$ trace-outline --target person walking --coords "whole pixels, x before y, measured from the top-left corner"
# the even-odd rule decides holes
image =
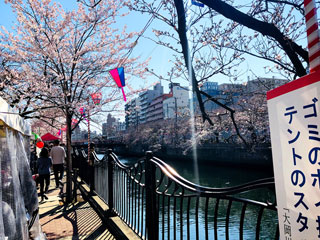
[[[44,194],[48,191],[50,183],[50,168],[52,165],[52,161],[50,157],[49,156],[49,152],[47,148],[45,147],[41,150],[40,155],[40,157],[37,161],[38,170],[40,186],[40,191],[41,201],[44,201],[44,199],[48,199],[48,197]],[[45,190],[44,187],[44,183],[45,185]]]
[[[63,168],[64,162],[64,158],[65,160],[66,155],[65,151],[63,147],[59,146],[59,140],[55,140],[54,143],[54,145],[51,150],[50,155],[52,159],[54,175],[55,177],[56,188],[60,187],[59,186],[59,181],[62,180],[64,172],[64,166]]]

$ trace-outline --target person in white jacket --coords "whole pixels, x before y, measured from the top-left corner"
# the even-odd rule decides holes
[[[64,162],[66,155],[65,151],[63,147],[59,146],[59,140],[55,140],[54,142],[54,146],[52,148],[50,154],[52,161],[54,174],[55,178],[56,188],[60,187],[59,186],[59,181],[63,178],[64,170]]]

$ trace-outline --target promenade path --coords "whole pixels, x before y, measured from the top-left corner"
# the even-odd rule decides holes
[[[106,226],[88,202],[85,202],[78,194],[77,202],[65,206],[59,195],[60,190],[55,188],[54,178],[51,174],[51,181],[49,190],[47,194],[48,200],[40,202],[41,198],[39,196],[39,207],[40,223],[43,231],[46,235],[47,239],[60,239],[64,240],[71,239],[106,239],[111,240],[116,239],[109,231]]]

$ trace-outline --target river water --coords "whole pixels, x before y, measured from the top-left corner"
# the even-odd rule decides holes
[[[208,187],[220,188],[225,187],[235,186],[259,179],[271,177],[274,175],[272,169],[255,169],[236,167],[215,166],[214,164],[207,163],[199,163],[196,167],[192,161],[178,159],[175,161],[164,161],[176,170],[179,175],[192,182],[196,184]],[[119,160],[123,163],[130,166],[137,162],[138,158],[134,157],[126,157],[118,156]],[[255,200],[259,200],[264,201],[269,195],[265,196],[265,194],[258,193],[254,193],[249,196]],[[198,173],[194,172],[197,168]]]
[[[200,162],[196,167],[192,161],[180,160],[179,159],[175,161],[166,161],[169,165],[173,167],[180,175],[190,181],[204,186],[213,187],[226,187],[233,186],[259,179],[264,178],[272,177],[273,173],[271,169],[252,169],[237,167],[227,166],[229,167],[219,166],[215,166],[214,164],[202,163]],[[132,165],[137,162],[140,158],[132,157],[126,157],[118,156],[119,160],[123,163],[127,165]],[[99,159],[103,157],[102,154],[98,154]],[[193,170],[198,169],[198,174]],[[196,179],[197,174],[200,179]]]
[[[245,168],[216,166],[212,164],[204,163],[200,163],[196,167],[192,161],[180,160],[174,161],[165,161],[171,166],[183,177],[192,182],[203,186],[214,187],[229,187],[238,185],[262,178],[272,177],[273,174],[272,170],[260,169],[251,169]],[[261,229],[262,234],[260,239],[271,239],[274,235],[276,221],[277,223],[276,213],[264,219],[264,226],[268,226]],[[274,197],[271,191],[262,191],[260,190],[247,193],[240,196],[251,199],[264,202],[269,201],[274,202]],[[246,223],[245,228],[249,225],[248,229],[244,229],[244,239],[255,239],[255,219],[253,216],[252,222]],[[132,165],[139,159],[119,156],[119,160],[126,165]],[[238,229],[230,230],[230,240],[239,239],[238,233]],[[221,224],[218,239],[225,239],[225,235],[223,232],[224,227]],[[241,211],[238,211],[240,216],[233,216],[234,219],[230,220],[238,221],[238,217],[240,218]],[[198,174],[193,170],[198,168]],[[191,232],[191,237],[193,236],[194,232]],[[257,214],[249,212],[248,214]],[[202,235],[200,231],[200,240]],[[213,228],[208,230],[214,231]],[[199,176],[198,180],[195,176]],[[200,218],[200,224],[202,222]]]

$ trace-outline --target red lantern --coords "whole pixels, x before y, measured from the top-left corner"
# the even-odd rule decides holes
[[[98,92],[99,93],[95,93],[91,94],[92,99],[94,103],[94,104],[99,105],[102,98],[102,93]]]
[[[74,119],[72,119],[71,124],[72,126],[77,124],[78,122],[78,120]]]
[[[43,148],[44,146],[44,142],[40,141],[36,143],[36,146],[39,148]]]

